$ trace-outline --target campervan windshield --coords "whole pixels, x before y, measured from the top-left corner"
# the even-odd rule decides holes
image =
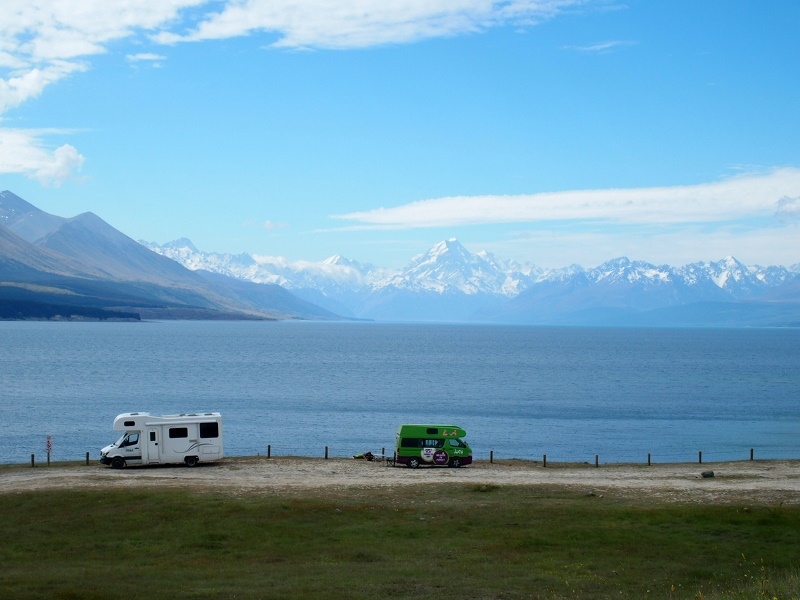
[[[465,443],[461,440],[457,438],[451,438],[446,441],[449,446],[461,448],[466,448],[468,447],[466,443]]]

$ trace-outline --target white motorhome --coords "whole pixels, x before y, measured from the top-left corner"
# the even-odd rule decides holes
[[[101,450],[101,462],[116,468],[122,468],[128,465],[143,465],[183,463],[191,467],[196,466],[200,461],[207,462],[223,458],[222,418],[220,413],[197,413],[173,415],[155,416],[143,412],[119,414],[114,420],[113,429],[124,433],[117,441]]]

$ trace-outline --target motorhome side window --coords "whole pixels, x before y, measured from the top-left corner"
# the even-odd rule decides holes
[[[185,427],[179,427],[175,428],[169,428],[169,438],[188,438],[188,429]]]
[[[202,438],[215,438],[219,437],[219,428],[217,422],[208,422],[199,424],[200,436]]]

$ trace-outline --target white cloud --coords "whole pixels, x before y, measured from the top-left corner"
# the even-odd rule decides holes
[[[508,196],[475,196],[449,197],[419,201],[400,206],[331,216],[336,219],[357,222],[348,229],[400,229],[502,223],[527,223],[547,221],[596,221],[633,224],[667,224],[727,221],[756,216],[775,215],[782,198],[800,196],[800,168],[780,168],[761,174],[742,175],[707,184],[684,186],[626,189],[604,189]]]
[[[3,0],[0,16],[0,115],[42,94],[49,85],[89,68],[87,57],[105,52],[108,43],[129,37],[141,30],[151,30],[164,26],[175,19],[181,9],[203,3],[208,0],[82,0],[78,2],[67,0]],[[38,180],[44,185],[58,185],[71,178],[84,162],[84,157],[72,146],[67,144],[53,150],[44,145],[42,138],[44,131],[0,128],[0,173],[20,173]]]
[[[776,216],[782,221],[787,222],[800,221],[800,196],[794,197],[785,196],[780,198],[776,207]]]
[[[578,46],[565,46],[566,49],[589,53],[606,53],[619,48],[635,45],[637,42],[621,40],[615,40],[611,41],[606,41],[588,45]]]
[[[230,38],[257,32],[269,32],[280,36],[274,46],[283,47],[351,48],[397,43],[405,43],[423,39],[469,33],[500,25],[533,23],[550,18],[570,7],[586,4],[592,0],[437,0],[395,0],[391,2],[379,2],[372,0],[295,0],[291,2],[274,2],[267,0],[242,0],[226,3],[221,11],[210,14],[191,31],[181,34],[166,29],[153,38],[162,43]]]
[[[633,228],[610,231],[581,231],[574,229],[541,229],[525,232],[503,240],[469,244],[478,250],[488,246],[499,256],[513,256],[522,261],[527,261],[542,267],[560,268],[574,263],[590,269],[607,260],[622,256],[657,264],[683,265],[703,260],[714,261],[732,255],[747,264],[776,265],[789,265],[798,263],[798,229],[794,227],[776,227],[744,231],[734,228],[719,228],[709,232],[703,228],[686,226],[679,230],[648,228],[646,232]]]
[[[166,56],[153,53],[140,53],[136,54],[130,54],[126,56],[126,60],[133,66],[143,64],[148,65],[154,68],[160,68],[166,59]]]
[[[566,8],[596,1],[590,0],[398,0],[391,2],[367,0],[104,0],[3,0],[0,15],[0,115],[42,94],[48,85],[89,68],[89,57],[107,52],[107,44],[146,34],[158,43],[237,37],[259,31],[273,33],[280,37],[275,46],[351,48],[467,33],[506,23],[527,23],[551,17]],[[40,145],[37,133],[0,129],[0,173],[23,173],[51,184],[65,180],[84,160],[76,149],[68,145],[51,152]],[[165,57],[150,51],[126,56],[131,65],[145,62],[158,67]],[[212,10],[195,21],[198,13],[189,9]],[[19,154],[7,150],[14,145]]]
[[[152,53],[139,53],[137,54],[130,54],[126,56],[126,60],[133,63],[138,62],[160,62],[165,60],[166,56],[158,54]]]
[[[152,31],[172,23],[184,8],[205,4],[209,0],[116,0],[112,2],[105,0],[3,0],[3,7],[0,13],[0,68],[12,69],[0,79],[0,114],[40,94],[46,86],[75,72],[87,69],[86,57],[106,52],[106,44],[129,37],[140,31]]]
[[[33,174],[35,178],[45,185],[51,185],[58,186],[65,181],[72,177],[74,171],[80,170],[85,159],[72,145],[66,144],[61,146],[54,151],[50,160],[42,161]]]
[[[286,229],[290,226],[286,223],[282,222],[276,222],[267,220],[262,223],[262,227],[267,230],[275,230]]]
[[[19,73],[6,79],[0,79],[0,114],[23,103],[28,100],[39,96],[47,86],[69,75],[74,72],[83,70],[87,67],[81,63],[65,61],[53,61],[52,63],[42,68],[35,67]]]
[[[68,144],[63,145],[51,151],[46,149],[41,139],[42,135],[62,132],[25,130],[0,128],[0,173],[20,173],[37,180],[44,185],[57,187],[74,176],[75,171],[80,171],[85,159],[74,147]]]

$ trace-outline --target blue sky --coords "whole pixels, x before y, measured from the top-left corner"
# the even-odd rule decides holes
[[[0,15],[0,189],[9,189],[47,212],[67,217],[90,211],[133,238],[161,243],[187,236],[202,250],[319,261],[335,254],[383,266],[401,266],[440,240],[455,237],[470,249],[551,268],[577,263],[590,268],[617,256],[676,265],[733,255],[751,265],[800,263],[800,3],[795,1],[693,0],[394,0],[300,0],[267,2],[259,0],[4,0]]]

